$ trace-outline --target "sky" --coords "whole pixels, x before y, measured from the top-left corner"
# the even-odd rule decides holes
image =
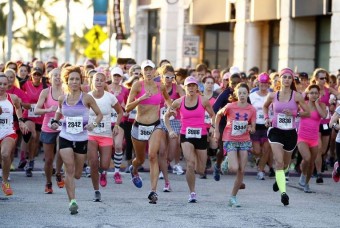
[[[82,0],[82,3],[75,3],[71,0],[70,7],[70,26],[71,34],[76,33],[80,36],[83,35],[82,31],[84,27],[90,28],[92,27],[93,13],[93,9],[91,6],[93,0]],[[50,14],[56,17],[57,24],[65,26],[66,22],[66,11],[65,0],[61,0],[57,3],[51,4],[52,0],[46,0],[45,6]],[[14,3],[14,9],[15,19],[13,23],[13,31],[25,25],[25,19],[24,15],[18,6]],[[29,58],[28,55],[23,54],[22,47],[19,45],[13,45],[12,54],[12,59],[24,59]],[[38,28],[44,30],[47,26],[47,21],[40,21]],[[8,2],[8,0],[0,0],[0,3],[4,2]],[[34,0],[27,0],[32,1]],[[41,45],[44,46],[44,44]]]

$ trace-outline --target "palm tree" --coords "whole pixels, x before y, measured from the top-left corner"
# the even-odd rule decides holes
[[[50,41],[52,41],[53,54],[55,57],[56,53],[57,46],[63,46],[64,44],[64,39],[61,38],[63,34],[64,26],[58,26],[55,21],[56,20],[50,20],[49,23],[49,37]]]
[[[80,56],[84,56],[83,54],[85,49],[88,45],[88,43],[84,36],[78,36],[77,34],[73,34],[72,37],[72,41],[71,52],[74,53],[74,62],[77,63]],[[83,34],[86,34],[89,30],[85,28],[83,30]]]
[[[29,49],[30,49],[32,57],[34,57],[36,53],[39,49],[40,52],[40,45],[41,41],[46,40],[48,40],[48,38],[43,34],[33,29],[27,29],[25,32],[21,31],[22,35],[23,36],[17,37],[19,43],[20,43]]]
[[[1,3],[0,6],[0,28],[6,28],[7,20],[7,16],[4,12],[4,8],[6,4],[7,3]],[[0,34],[2,45],[3,61],[4,62],[6,62],[5,53],[5,44],[6,30],[4,29],[0,29]]]

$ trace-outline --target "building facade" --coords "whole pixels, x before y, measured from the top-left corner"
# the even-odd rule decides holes
[[[169,59],[175,67],[193,67],[198,63],[204,62],[211,68],[225,68],[234,65],[245,71],[256,65],[263,71],[270,69],[280,69],[284,67],[289,67],[297,71],[303,71],[311,73],[316,67],[322,67],[335,74],[340,67],[340,37],[338,33],[340,25],[340,1],[332,0],[202,0],[131,0],[134,12],[130,12],[131,18],[131,44],[132,52],[138,63],[146,58],[151,59],[157,63],[162,59]]]

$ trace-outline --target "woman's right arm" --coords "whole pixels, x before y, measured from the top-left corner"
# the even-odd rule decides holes
[[[141,101],[141,97],[137,99],[135,99],[139,91],[141,86],[140,82],[135,82],[137,83],[134,83],[131,89],[128,97],[126,106],[125,107],[125,111],[128,112],[129,112],[136,108],[136,107],[139,103]]]

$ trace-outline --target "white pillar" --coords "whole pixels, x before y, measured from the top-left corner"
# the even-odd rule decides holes
[[[245,59],[245,65],[244,63],[245,68],[243,69],[246,73],[253,66],[261,67],[261,54],[262,50],[261,27],[261,23],[259,22],[254,22],[252,23],[247,23],[247,47]]]
[[[338,70],[339,68],[340,70],[340,38],[339,34],[340,28],[340,1],[332,1],[332,10],[330,38],[331,42],[330,47],[330,57],[329,68],[330,72],[337,74]]]
[[[279,51],[279,62],[278,66],[279,70],[286,67],[292,67],[292,64],[290,64],[290,55],[289,57],[290,49],[290,35],[292,31],[292,22],[290,17],[290,13],[291,5],[290,7],[291,1],[292,0],[281,0],[281,12],[280,29],[280,33],[279,44],[280,42]]]

